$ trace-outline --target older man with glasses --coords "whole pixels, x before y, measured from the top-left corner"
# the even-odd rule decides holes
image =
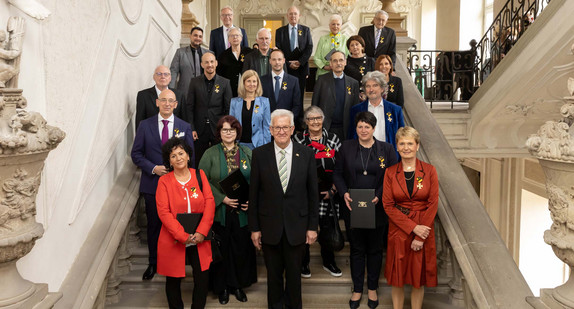
[[[388,55],[392,58],[393,66],[396,62],[396,35],[394,30],[386,26],[389,16],[387,12],[383,10],[380,10],[375,13],[371,26],[367,26],[361,27],[358,33],[365,41],[365,51],[366,55],[375,59],[381,55]]]
[[[216,28],[211,31],[210,36],[210,40],[209,49],[215,53],[216,58],[228,48],[231,46],[231,45],[228,39],[228,33],[230,29],[234,27],[233,22],[233,11],[231,7],[227,6],[221,9],[220,18],[223,24],[221,27]],[[240,28],[242,35],[242,39],[241,46],[245,47],[249,47],[247,36],[245,30],[242,28]]]

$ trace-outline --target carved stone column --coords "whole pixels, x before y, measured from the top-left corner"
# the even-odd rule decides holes
[[[531,154],[538,158],[546,177],[546,188],[549,198],[549,209],[553,223],[550,229],[544,232],[544,241],[551,246],[556,256],[570,267],[570,277],[566,283],[553,289],[542,289],[540,300],[551,308],[574,308],[574,130],[573,126],[574,120],[574,77],[568,80],[569,97],[564,98],[565,102],[561,109],[561,113],[564,118],[559,121],[548,121],[539,129],[537,134],[531,135],[527,141],[527,145]]]
[[[406,17],[400,15],[395,8],[395,0],[380,0],[382,3],[382,10],[386,11],[389,15],[389,20],[388,18],[387,26],[394,29],[397,37],[401,37],[403,36],[407,38],[408,34],[407,30],[402,27],[402,24]]]

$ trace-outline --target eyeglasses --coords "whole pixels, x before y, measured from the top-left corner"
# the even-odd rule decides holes
[[[282,131],[286,132],[290,132],[288,131],[293,127],[291,126],[285,126],[281,127],[271,127],[274,131],[278,132]]]
[[[318,122],[322,120],[323,118],[322,116],[319,116],[315,117],[311,117],[306,119],[310,122],[314,122],[316,121]]]
[[[154,74],[159,77],[160,77],[164,76],[162,77],[168,77],[172,74],[170,72],[166,72],[162,73],[163,72],[158,72]]]
[[[236,129],[234,128],[222,128],[221,131],[222,133],[227,134],[236,133]]]
[[[171,104],[175,103],[176,102],[178,101],[174,99],[160,98],[159,100],[160,102],[165,104],[167,102]]]
[[[221,14],[221,17],[233,17],[233,14]]]
[[[237,34],[232,34],[227,37],[235,38],[240,37],[242,36],[238,34]]]

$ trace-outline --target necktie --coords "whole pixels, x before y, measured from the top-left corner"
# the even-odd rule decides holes
[[[194,65],[195,75],[193,76],[198,76],[201,74],[200,71],[199,51],[200,50],[193,49],[192,48],[194,55]]]
[[[163,124],[162,134],[161,141],[162,145],[166,143],[169,138],[169,130],[168,128],[169,120],[162,120]]]
[[[277,102],[279,97],[280,85],[280,76],[275,76],[275,90],[274,88],[275,101]]]
[[[279,164],[279,172],[281,184],[284,192],[286,191],[288,182],[287,175],[287,165],[286,154],[285,150],[281,149],[280,152],[281,156]]]
[[[229,40],[228,34],[229,30],[229,28],[227,28],[226,31],[225,36],[227,39],[227,44],[226,48],[232,47],[231,46]]]
[[[296,40],[297,39],[296,32],[296,28],[294,27],[292,27],[290,40],[291,50],[292,52],[295,48]]]
[[[379,43],[380,36],[381,30],[382,29],[377,29],[375,39],[375,49],[376,49]]]

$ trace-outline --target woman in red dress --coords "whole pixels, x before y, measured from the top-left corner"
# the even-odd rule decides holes
[[[434,219],[437,213],[439,188],[437,174],[434,166],[416,159],[416,154],[420,145],[420,135],[413,127],[402,127],[397,131],[396,136],[397,149],[401,157],[401,162],[388,168],[384,177],[384,186],[382,198],[384,208],[389,218],[388,244],[385,271],[385,276],[392,287],[393,309],[403,308],[404,300],[404,284],[413,285],[411,296],[411,309],[421,308],[424,295],[424,286],[432,287],[437,285],[436,246],[434,232]]]
[[[173,136],[162,147],[162,154],[164,163],[172,171],[159,178],[156,194],[156,200],[158,215],[162,223],[158,244],[157,273],[166,276],[166,292],[169,308],[184,308],[180,290],[181,279],[185,277],[185,267],[186,261],[192,266],[194,283],[192,309],[204,308],[208,290],[209,268],[212,261],[211,248],[211,242],[204,240],[212,226],[215,210],[215,203],[209,183],[204,173],[200,170],[200,175],[202,184],[200,188],[195,169],[190,168],[191,147],[182,139]],[[188,234],[176,218],[178,213],[203,213],[202,218],[194,234]]]

